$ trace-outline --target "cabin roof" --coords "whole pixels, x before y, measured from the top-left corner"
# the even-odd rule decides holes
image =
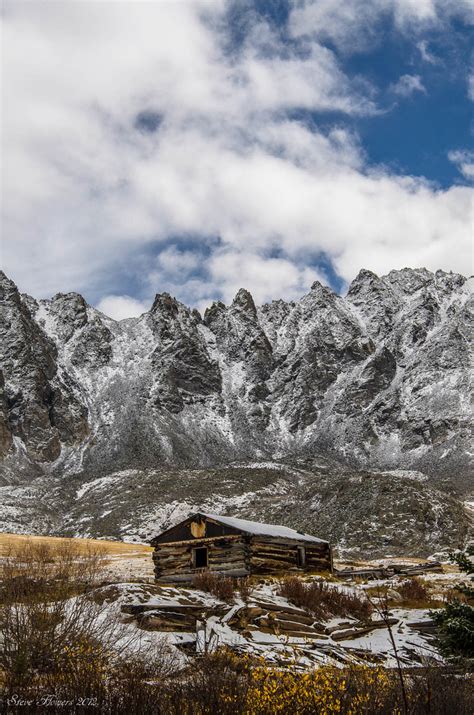
[[[320,543],[328,543],[323,540],[308,534],[294,530],[294,529],[280,525],[267,524],[238,518],[230,517],[204,512],[197,512],[201,515],[209,518],[231,527],[253,535],[262,535],[308,541]]]
[[[177,526],[197,517],[203,517],[211,520],[235,530],[248,534],[274,537],[316,543],[328,543],[328,542],[308,534],[280,525],[267,524],[238,518],[220,515],[208,512],[199,511],[194,513],[181,522],[159,534],[152,539],[150,543],[153,545],[154,541],[166,534],[173,531]]]

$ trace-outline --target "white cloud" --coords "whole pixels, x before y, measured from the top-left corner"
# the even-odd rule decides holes
[[[120,296],[116,295],[110,295],[102,298],[97,305],[97,309],[114,320],[120,320],[132,317],[137,317],[149,310],[150,306],[149,304],[143,303],[129,296],[124,295]]]
[[[455,164],[462,175],[469,180],[474,180],[474,151],[464,150],[453,150],[448,153],[448,159]]]
[[[416,44],[416,45],[420,53],[420,55],[423,61],[429,64],[435,65],[440,63],[440,59],[430,52],[428,48],[428,43],[426,40],[422,40]]]
[[[199,256],[191,250],[180,250],[175,246],[171,246],[166,249],[161,251],[157,259],[157,267],[170,277],[170,275],[181,276],[186,276],[199,266]]]
[[[225,251],[216,254],[212,257],[209,267],[210,274],[215,284],[225,286],[222,297],[226,303],[230,302],[240,288],[251,286],[254,299],[257,304],[267,302],[276,297],[290,300],[298,297],[307,292],[312,283],[316,280],[327,283],[326,279],[319,271],[306,267],[298,267],[290,260],[272,257],[264,257],[248,252]]]
[[[468,90],[467,95],[468,93],[468,98],[472,101],[474,101],[474,73],[472,73],[468,76],[468,80],[467,82],[468,86]]]
[[[330,40],[342,51],[350,53],[357,52],[372,44],[377,44],[383,41],[380,23],[385,20],[391,21],[397,30],[406,35],[416,36],[427,29],[441,28],[452,18],[457,18],[467,22],[472,22],[472,0],[294,0],[289,25],[293,37],[313,37]]]
[[[395,94],[402,97],[408,97],[417,92],[426,93],[426,89],[423,84],[419,75],[410,75],[407,74],[400,76],[396,83],[392,84],[389,89]]]
[[[339,126],[312,131],[288,114],[302,109],[333,110],[357,115],[377,111],[372,87],[345,76],[333,53],[305,37],[297,50],[282,44],[266,25],[259,24],[237,52],[226,54],[225,6],[218,1],[175,3],[5,3],[3,40],[4,108],[3,116],[4,170],[3,266],[23,289],[39,297],[72,289],[106,296],[99,304],[105,312],[119,316],[142,310],[155,290],[166,290],[200,306],[218,295],[229,301],[237,288],[247,286],[259,301],[281,296],[294,297],[308,288],[318,271],[308,267],[324,251],[346,282],[363,266],[381,272],[407,265],[464,270],[470,252],[469,189],[459,185],[442,191],[420,179],[369,170],[357,138]],[[132,273],[145,303],[130,304],[130,288],[114,282],[116,264]],[[346,3],[318,2],[328,36]],[[162,118],[156,134],[134,129],[137,112],[152,111]],[[399,17],[430,18],[430,3],[413,4],[398,2]],[[373,8],[377,3],[347,3],[348,25],[354,8]]]

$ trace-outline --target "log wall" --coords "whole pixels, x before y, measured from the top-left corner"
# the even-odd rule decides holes
[[[191,581],[202,569],[193,567],[193,549],[205,546],[208,548],[208,565],[207,570],[229,576],[244,576],[250,574],[250,555],[249,546],[241,535],[214,538],[207,538],[182,541],[156,545],[153,557],[155,568],[155,576],[158,581],[168,582]]]
[[[153,556],[156,580],[163,582],[179,582],[192,581],[196,574],[203,570],[207,570],[227,576],[238,577],[253,574],[261,574],[312,571],[332,571],[331,549],[326,542],[317,543],[302,541],[288,541],[281,538],[266,536],[248,536],[240,534],[180,541],[156,544]],[[208,569],[200,569],[193,566],[193,549],[204,546],[208,547]],[[298,547],[305,547],[305,565],[301,568],[298,563]]]
[[[332,571],[332,562],[330,546],[325,542],[289,541],[275,537],[253,536],[250,543],[250,568],[252,573],[258,574],[293,571]],[[305,567],[300,567],[298,563],[298,547],[305,547]]]

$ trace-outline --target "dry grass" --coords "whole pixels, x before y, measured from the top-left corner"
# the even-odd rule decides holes
[[[210,593],[220,599],[229,602],[233,600],[234,594],[237,590],[244,602],[248,603],[253,591],[253,585],[248,577],[238,578],[227,577],[220,574],[206,570],[196,574],[193,580],[193,587]]]
[[[404,581],[398,586],[397,591],[402,597],[405,603],[415,602],[416,603],[425,603],[431,601],[431,596],[428,588],[422,581],[417,578],[409,578]]]
[[[32,548],[48,548],[53,553],[59,554],[68,549],[73,549],[78,555],[86,555],[93,551],[100,552],[102,561],[104,582],[127,581],[154,582],[154,577],[152,556],[153,548],[145,545],[98,539],[72,538],[22,535],[3,533],[0,537],[0,564],[3,558],[28,546]]]
[[[0,533],[0,556],[10,553],[12,549],[16,549],[27,543],[42,545],[46,545],[54,549],[58,546],[58,550],[69,544],[74,546],[80,553],[88,553],[91,548],[96,548],[101,550],[104,554],[112,556],[119,555],[136,558],[145,557],[149,557],[153,551],[152,547],[140,544],[134,544],[117,541],[113,541],[97,539],[67,538],[63,537],[37,536],[4,533]]]
[[[422,580],[416,577],[412,577],[399,582],[380,586],[370,587],[364,590],[369,598],[374,597],[378,599],[386,600],[389,607],[422,608],[428,609],[443,606],[443,600],[436,597]],[[393,589],[401,598],[392,597],[390,593]]]
[[[282,580],[278,593],[295,605],[310,611],[318,618],[322,619],[332,616],[350,616],[366,621],[370,616],[373,609],[370,603],[364,596],[360,596],[356,593],[349,593],[333,586],[324,581],[315,581],[307,583],[295,576]]]
[[[195,575],[193,582],[193,587],[200,590],[208,592],[215,596],[215,597],[224,601],[231,601],[233,597],[236,584],[232,578],[213,573],[209,571],[204,571]]]

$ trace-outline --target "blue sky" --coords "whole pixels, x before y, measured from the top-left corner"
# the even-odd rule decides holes
[[[201,309],[217,298],[229,303],[240,286],[250,288],[257,302],[298,298],[318,279],[342,293],[362,266],[382,273],[408,265],[465,272],[471,271],[474,79],[470,49],[474,4],[471,0],[282,0],[122,2],[17,2],[3,3],[3,87],[5,106],[1,134],[6,167],[3,178],[2,265],[23,291],[42,297],[75,289],[114,318],[137,314],[149,307],[156,292],[166,291]]]

